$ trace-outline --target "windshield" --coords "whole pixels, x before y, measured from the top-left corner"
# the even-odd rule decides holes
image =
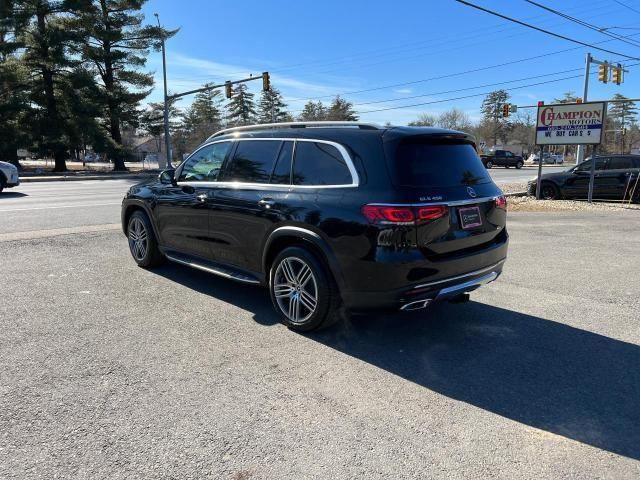
[[[448,143],[440,142],[436,143],[423,140],[407,140],[398,146],[395,162],[398,178],[403,185],[418,186],[434,185],[445,186],[475,185],[485,183],[490,183],[491,179],[474,148],[470,143]]]

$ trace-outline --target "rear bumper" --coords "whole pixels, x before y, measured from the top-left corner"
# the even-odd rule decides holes
[[[349,292],[343,299],[348,309],[355,310],[413,310],[422,308],[432,302],[448,300],[464,293],[468,293],[496,280],[501,275],[505,259],[497,263],[476,271],[430,283],[426,283],[398,290],[385,292]]]
[[[377,275],[376,290],[362,289],[342,291],[342,298],[346,308],[355,311],[378,310],[390,310],[411,309],[405,306],[409,303],[428,300],[427,303],[451,298],[461,294],[470,292],[497,279],[500,275],[507,257],[508,241],[508,236],[504,241],[485,250],[459,258],[445,260],[437,265],[440,275],[411,282],[407,280],[401,283],[395,281],[403,274],[407,274],[406,266],[401,265],[387,264],[382,267],[387,275]],[[445,271],[449,274],[442,275]]]

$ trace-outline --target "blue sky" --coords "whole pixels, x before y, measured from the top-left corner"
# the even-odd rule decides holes
[[[219,83],[267,71],[271,72],[272,84],[282,92],[291,111],[296,115],[308,99],[320,99],[327,103],[338,93],[353,103],[362,120],[382,123],[405,124],[423,113],[436,114],[454,107],[462,109],[477,121],[483,93],[499,88],[510,90],[514,104],[534,104],[538,100],[550,101],[568,91],[582,93],[585,52],[589,51],[598,59],[636,64],[640,62],[573,44],[508,22],[450,0],[413,1],[347,0],[297,1],[279,0],[259,1],[149,0],[144,7],[146,22],[156,22],[152,14],[157,12],[166,28],[181,28],[167,43],[168,79],[170,92],[185,91],[209,82]],[[627,27],[610,31],[630,38],[636,45],[615,40],[540,9],[521,0],[471,0],[482,6],[588,43],[602,42],[599,47],[640,58],[640,0],[572,0],[539,2],[600,27]],[[600,84],[592,75],[590,100],[605,99],[619,93],[629,97],[640,97],[640,65],[631,67],[622,86]],[[146,67],[155,72],[156,88],[148,100],[157,102],[162,98],[161,55],[153,51]],[[261,81],[249,83],[251,90],[260,93]],[[530,85],[573,76],[578,77],[540,85]],[[500,67],[491,66],[519,60],[525,61]],[[523,59],[550,53],[556,54],[532,60]],[[480,95],[452,101],[439,101],[471,95]],[[181,107],[188,106],[190,98],[180,102]],[[468,74],[451,75],[491,67]],[[441,102],[417,106],[411,104]]]

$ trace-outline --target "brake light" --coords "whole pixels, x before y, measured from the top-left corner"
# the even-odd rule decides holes
[[[425,221],[434,220],[443,216],[444,216],[447,211],[447,207],[443,205],[436,205],[432,206],[418,207],[417,210],[417,217],[418,221]]]
[[[497,208],[506,210],[507,208],[507,201],[506,196],[502,195],[500,196],[495,198],[495,207]]]
[[[413,223],[415,218],[412,208],[407,206],[390,206],[366,205],[362,209],[364,216],[372,223],[396,223],[400,224]]]
[[[362,211],[367,220],[372,223],[395,224],[411,224],[431,221],[443,217],[449,209],[443,205],[422,206],[418,207],[398,205],[380,205],[370,204],[362,207]]]

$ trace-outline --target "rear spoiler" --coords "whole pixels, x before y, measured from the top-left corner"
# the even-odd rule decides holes
[[[476,139],[473,135],[463,132],[452,130],[432,128],[430,127],[395,127],[385,131],[382,137],[383,142],[394,142],[406,140],[418,140],[423,139],[430,142],[450,142],[471,144],[477,151],[477,144]]]

